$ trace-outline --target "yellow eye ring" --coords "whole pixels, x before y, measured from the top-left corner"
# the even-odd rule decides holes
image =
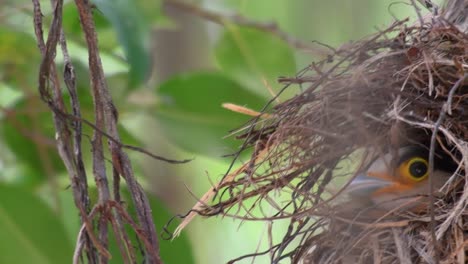
[[[400,168],[399,168],[401,175],[410,180],[418,182],[423,180],[427,178],[429,174],[429,168],[427,160],[423,158],[419,157],[414,157],[400,165]]]

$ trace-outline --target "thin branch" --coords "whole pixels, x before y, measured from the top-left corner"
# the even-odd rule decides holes
[[[107,139],[111,141],[120,147],[120,148],[127,149],[141,153],[146,155],[157,160],[158,160],[173,164],[181,164],[188,163],[194,159],[187,159],[181,160],[169,159],[159,155],[157,155],[143,148],[131,145],[124,144],[120,141],[104,131],[104,130],[98,127],[91,122],[78,116],[76,116],[63,112],[58,109],[52,109],[55,113],[60,115],[64,118],[83,123],[90,127],[95,131],[99,133]]]
[[[430,142],[429,165],[429,175],[430,173],[429,182],[430,213],[431,221],[430,223],[431,237],[434,249],[435,262],[438,263],[440,262],[440,258],[439,254],[440,250],[436,236],[435,208],[434,185],[434,159],[435,153],[436,139],[439,128],[443,122],[447,114],[451,113],[451,109],[453,97],[456,91],[468,76],[468,74],[466,74],[456,82],[452,87],[449,92],[447,101],[443,105],[433,129]]]
[[[249,19],[238,14],[232,15],[221,14],[216,12],[204,9],[196,5],[186,2],[174,0],[164,0],[163,2],[168,5],[215,23],[224,26],[229,23],[252,28],[268,33],[284,41],[294,48],[309,51],[313,51],[316,55],[325,56],[336,51],[335,49],[328,45],[316,41],[309,43],[303,41],[296,38],[281,30],[275,22],[261,22]],[[314,43],[317,45],[312,45]]]
[[[98,42],[90,3],[85,0],[75,0],[88,49],[91,85],[95,108],[95,114],[96,126],[100,129],[106,131],[116,141],[108,140],[108,145],[112,158],[112,162],[114,167],[121,176],[126,180],[128,188],[134,204],[139,224],[143,230],[145,239],[149,242],[145,244],[149,264],[150,263],[162,263],[159,254],[159,243],[152,217],[152,211],[150,207],[148,199],[141,185],[136,181],[131,163],[126,153],[123,152],[119,134],[117,127],[117,111],[115,107],[107,85],[97,43]],[[93,162],[96,179],[98,185],[102,181],[100,197],[100,202],[107,203],[109,200],[109,195],[102,151],[102,147],[101,134],[96,132],[94,136],[93,149]]]

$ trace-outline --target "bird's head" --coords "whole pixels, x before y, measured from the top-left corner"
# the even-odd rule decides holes
[[[434,161],[434,173],[430,176],[428,159],[429,153],[428,148],[417,146],[406,146],[393,153],[388,153],[379,157],[372,162],[365,172],[359,174],[353,179],[345,190],[351,198],[354,203],[358,203],[362,207],[373,207],[385,211],[402,209],[413,210],[423,210],[428,207],[428,201],[427,197],[430,191],[429,176],[432,177],[433,189],[435,191],[439,190],[446,182],[455,170],[454,162],[446,154],[441,156],[440,153],[436,153]]]

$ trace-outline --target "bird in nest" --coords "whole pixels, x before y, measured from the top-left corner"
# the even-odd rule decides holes
[[[444,186],[452,175],[457,171],[458,166],[450,154],[442,151],[440,147],[436,148],[433,164],[433,173],[430,172],[429,163],[429,147],[422,145],[407,145],[393,151],[379,155],[374,155],[375,158],[370,160],[369,165],[352,179],[343,190],[348,200],[337,205],[334,216],[338,216],[337,221],[331,221],[327,231],[313,237],[313,241],[321,241],[312,247],[306,249],[299,259],[301,264],[316,263],[339,263],[343,264],[358,263],[373,263],[375,255],[366,250],[373,250],[375,239],[379,241],[385,241],[387,234],[380,229],[373,229],[375,223],[388,216],[400,215],[406,213],[421,214],[428,211],[430,207],[430,178],[432,182],[433,193],[436,197],[439,190],[445,190]],[[384,249],[392,254],[393,247]],[[379,245],[385,247],[391,244],[384,243]],[[371,225],[362,224],[367,222]]]
[[[429,196],[431,188],[429,179],[431,178],[434,192],[439,191],[458,168],[452,157],[443,151],[436,151],[434,157],[434,171],[430,175],[429,166],[429,148],[424,146],[414,145],[410,145],[401,148],[396,151],[381,155],[372,162],[364,172],[358,174],[348,185],[343,191],[350,198],[350,202],[343,206],[346,215],[358,213],[360,216],[373,218],[382,216],[391,212],[396,212],[404,210],[416,213],[423,212],[427,210],[429,206]]]

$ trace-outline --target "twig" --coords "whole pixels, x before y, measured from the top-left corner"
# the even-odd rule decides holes
[[[73,258],[73,264],[78,264],[84,245],[84,241],[82,238],[84,235],[85,227],[86,226],[82,225],[78,233],[76,246],[74,251]]]
[[[443,105],[433,129],[430,142],[429,163],[429,182],[430,214],[431,220],[430,224],[431,236],[434,249],[435,262],[438,263],[440,262],[440,258],[439,254],[440,250],[440,246],[438,244],[436,236],[435,208],[434,185],[434,161],[436,140],[437,134],[440,127],[445,118],[446,114],[451,113],[451,108],[453,96],[458,88],[461,84],[468,76],[468,74],[466,74],[456,82],[452,87],[449,92],[447,101]]]
[[[169,159],[159,155],[157,155],[143,148],[131,145],[125,144],[120,141],[104,131],[103,129],[98,127],[91,122],[81,117],[69,114],[58,109],[51,105],[52,110],[56,114],[60,116],[65,119],[69,119],[78,122],[83,123],[90,127],[95,131],[99,133],[110,141],[111,141],[120,147],[124,149],[128,149],[134,151],[139,152],[157,160],[158,160],[173,164],[179,164],[188,163],[194,159],[187,159],[181,160]]]
[[[122,149],[122,145],[115,142],[120,142],[120,138],[117,127],[117,111],[114,106],[113,101],[108,89],[97,43],[97,38],[91,8],[88,1],[84,0],[75,0],[80,18],[80,22],[83,30],[88,48],[92,91],[94,101],[96,126],[102,130],[105,128],[106,132],[117,141],[108,140],[108,144],[112,159],[113,166],[126,181],[134,204],[139,224],[143,230],[145,239],[149,242],[145,244],[148,259],[148,263],[153,263],[158,264],[162,263],[159,254],[159,243],[152,217],[152,211],[150,207],[148,199],[141,185],[136,181],[131,163],[127,155]],[[100,196],[100,202],[106,202],[110,199],[106,180],[105,168],[102,155],[101,133],[94,133],[93,146],[95,150],[93,153],[93,162],[96,180],[99,188],[99,181],[103,181]]]
[[[431,220],[430,223],[431,238],[434,251],[435,263],[438,264],[440,261],[440,255],[439,257],[440,248],[436,236],[435,208],[435,198],[433,193],[434,191],[434,162],[435,148],[437,132],[445,117],[446,112],[444,108],[439,115],[438,119],[434,125],[434,129],[433,129],[430,142],[429,162],[429,193],[430,215]]]
[[[53,7],[53,19],[47,39],[47,43],[44,43],[42,25],[42,14],[39,1],[33,0],[34,12],[34,27],[38,45],[43,57],[40,67],[38,85],[38,89],[42,100],[51,108],[57,109],[62,112],[66,111],[64,105],[56,68],[53,62],[56,52],[56,47],[61,36],[62,45],[64,41],[61,27],[63,0],[52,1]],[[97,262],[96,255],[96,248],[89,242],[88,237],[93,239],[92,229],[92,225],[86,221],[87,217],[85,209],[87,205],[81,202],[87,199],[86,187],[81,189],[83,182],[76,178],[78,174],[76,170],[76,163],[71,152],[70,132],[67,126],[59,116],[54,113],[53,118],[56,131],[58,152],[64,163],[71,181],[74,199],[76,205],[81,215],[81,219],[89,233],[85,236],[86,240],[88,260],[92,264]],[[103,255],[105,255],[106,250],[99,246],[99,242],[94,239],[94,245],[98,247]],[[47,88],[52,88],[52,95]]]
[[[420,23],[420,27],[423,27],[424,26],[424,22],[423,18],[421,14],[421,10],[420,9],[415,2],[415,0],[411,0],[411,3],[414,8],[417,15]]]
[[[144,231],[140,228],[138,226],[129,215],[122,206],[114,201],[110,201],[109,204],[112,207],[116,209],[118,213],[122,216],[122,219],[126,221],[133,229],[138,237],[142,241],[146,248],[150,248],[152,247],[150,239],[149,241]],[[150,259],[159,259],[159,252],[147,251],[149,252],[147,252],[150,257]]]
[[[276,23],[271,22],[269,23],[263,23],[258,21],[252,20],[240,15],[231,15],[221,14],[201,8],[193,4],[176,0],[164,0],[163,2],[168,5],[210,21],[224,26],[228,23],[237,24],[235,25],[250,27],[270,34],[277,37],[297,49],[302,49],[308,51],[312,51],[318,55],[325,56],[336,51],[335,49],[328,45],[317,42],[312,42],[317,45],[310,45],[313,43],[307,43],[292,36],[281,30]]]
[[[120,216],[124,217],[144,242],[147,259],[147,263],[162,264],[159,254],[159,246],[148,201],[142,188],[136,181],[128,158],[122,149],[127,148],[136,150],[147,154],[151,154],[139,148],[122,144],[117,131],[117,112],[113,105],[106,83],[97,46],[97,39],[89,2],[85,0],[76,0],[81,24],[84,31],[89,53],[89,65],[94,103],[95,125],[82,119],[80,106],[77,95],[75,73],[67,49],[65,35],[62,28],[62,18],[63,0],[55,0],[51,1],[53,7],[52,20],[46,44],[43,39],[42,16],[39,0],[33,0],[34,10],[34,26],[39,49],[43,56],[40,67],[38,85],[40,97],[52,111],[57,138],[56,142],[59,153],[64,163],[70,178],[75,203],[80,213],[82,225],[74,254],[73,261],[78,262],[84,248],[87,255],[87,262],[92,264],[99,263],[107,263],[111,257],[108,251],[108,224],[111,223],[124,259],[126,263],[133,263],[135,259],[131,246]],[[112,212],[112,207],[116,207],[112,202],[108,184],[104,155],[104,144],[103,137],[108,139],[108,144],[111,152],[115,177],[123,176],[127,182],[132,196],[139,221],[140,228],[122,208],[116,211],[116,217]],[[86,173],[82,159],[81,143],[82,131],[82,122],[94,128],[94,133],[92,141],[93,171],[99,196],[99,201],[88,214],[89,208],[89,199],[87,191]],[[64,80],[71,97],[71,103],[73,114],[68,113],[64,103],[56,66],[54,62],[58,42],[61,46],[65,64]],[[97,237],[94,233],[93,217],[99,213],[97,224]],[[117,203],[120,203],[120,195],[118,190],[114,192]],[[114,179],[117,189],[119,180]],[[70,129],[70,124],[73,129],[73,134]]]

